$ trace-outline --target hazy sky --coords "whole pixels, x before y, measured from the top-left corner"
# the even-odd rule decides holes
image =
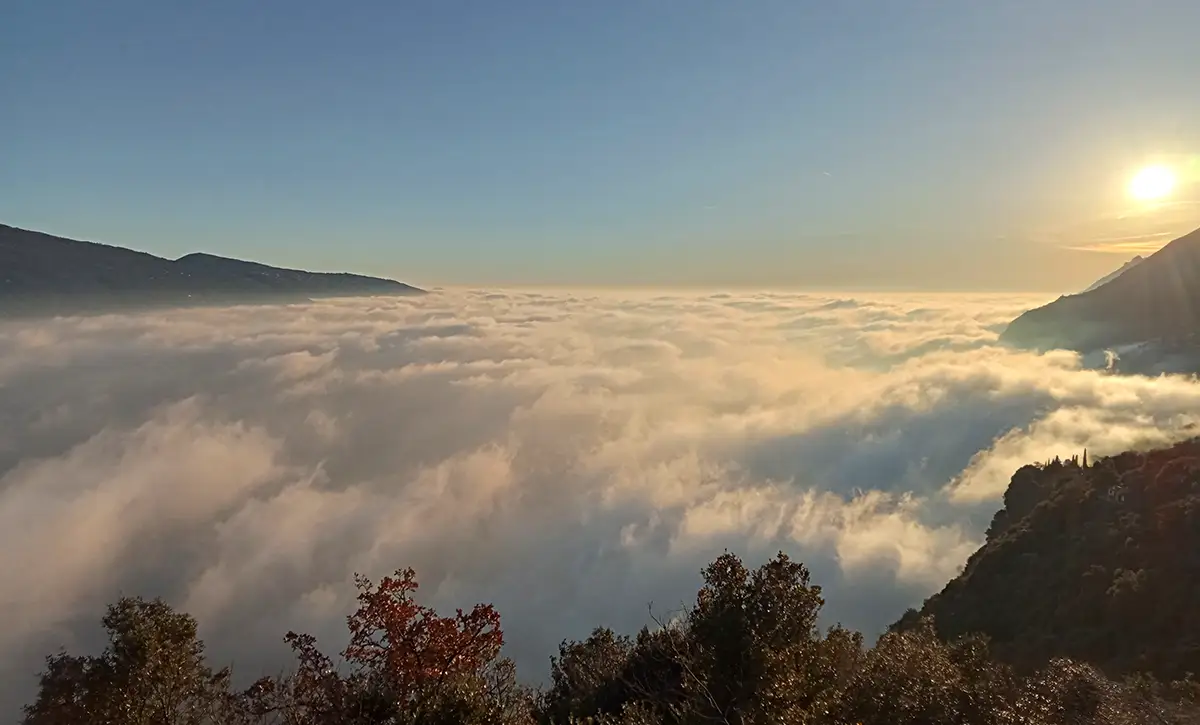
[[[197,249],[288,265],[384,274],[420,284],[652,284],[1070,290],[1124,262],[1120,255],[1066,249],[1181,232],[1200,223],[1193,184],[1182,183],[1171,207],[1131,210],[1124,186],[1136,168],[1165,161],[1185,176],[1200,145],[1199,3],[1192,0],[1008,0],[1000,2],[733,0],[315,2],[26,0],[7,4],[0,52],[0,221],[175,256]]]

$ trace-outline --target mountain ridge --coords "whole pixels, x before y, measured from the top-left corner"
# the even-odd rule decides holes
[[[1083,290],[1082,293],[1089,292],[1102,286],[1115,279],[1125,272],[1145,260],[1141,255],[1137,255],[1126,262],[1119,268],[1099,279]]]
[[[111,244],[71,239],[41,232],[0,224],[0,316],[15,316],[78,313],[149,307],[302,301],[316,297],[422,294],[426,291],[395,280],[341,272],[315,272],[281,267],[194,251],[174,260]]]
[[[1156,252],[1105,283],[1078,294],[1065,295],[1046,305],[1027,311],[1012,321],[1000,335],[1000,341],[1022,347],[1042,349],[1061,348],[1084,352],[1154,340],[1183,338],[1200,330],[1200,228],[1172,241]]]

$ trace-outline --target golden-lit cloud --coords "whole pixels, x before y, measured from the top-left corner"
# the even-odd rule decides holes
[[[757,561],[782,549],[807,563],[828,597],[827,615],[873,634],[944,583],[976,546],[1015,466],[1084,449],[1096,456],[1183,437],[1200,418],[1200,385],[1182,376],[1120,378],[1085,368],[1074,353],[1030,354],[996,346],[997,333],[1010,318],[1045,299],[1015,296],[726,294],[464,291],[415,298],[111,315],[0,325],[0,595],[12,625],[0,634],[0,709],[10,712],[29,695],[43,654],[95,645],[101,607],[123,592],[162,597],[198,616],[213,660],[236,662],[240,678],[276,672],[290,661],[280,637],[289,629],[337,638],[352,602],[354,571],[375,577],[403,565],[417,568],[425,600],[441,608],[494,601],[503,616],[508,650],[528,678],[542,677],[557,642],[605,624],[630,632],[645,622],[647,602],[668,608],[694,597],[700,567],[727,547]]]

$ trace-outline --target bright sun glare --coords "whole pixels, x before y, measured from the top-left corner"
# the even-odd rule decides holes
[[[1136,199],[1143,200],[1151,200],[1163,198],[1171,192],[1175,183],[1175,175],[1170,169],[1164,166],[1151,166],[1141,169],[1131,180],[1128,187],[1129,194]]]

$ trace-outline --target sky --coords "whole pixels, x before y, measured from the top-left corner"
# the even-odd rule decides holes
[[[1200,5],[1191,0],[819,3],[790,0],[712,0],[319,2],[315,0],[167,3],[144,0],[17,1],[5,8],[6,39],[0,46],[0,135],[0,222],[78,238],[109,242],[173,257],[198,250],[290,266],[385,275],[422,285],[614,285],[911,290],[1073,290],[1200,223],[1195,160],[1200,151],[1200,56],[1194,48]],[[1168,204],[1132,204],[1124,189],[1132,173],[1153,162],[1176,168],[1181,181]]]

